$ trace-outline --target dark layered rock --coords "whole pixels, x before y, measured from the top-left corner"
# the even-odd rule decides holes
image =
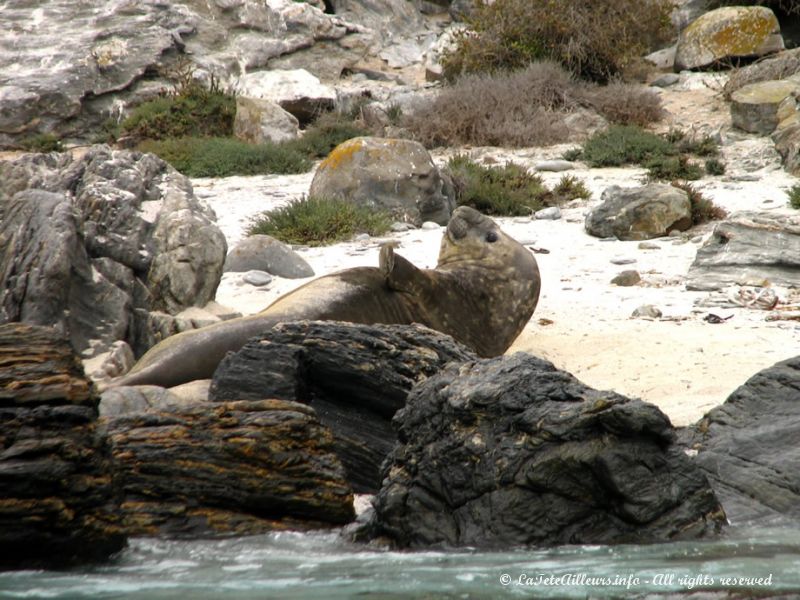
[[[103,559],[124,547],[126,539],[119,514],[119,495],[114,483],[109,447],[97,424],[97,398],[69,344],[54,329],[17,324],[0,325],[0,568],[56,567]]]
[[[366,535],[386,537],[401,547],[460,546],[499,548],[536,544],[644,542],[700,537],[718,531],[725,517],[705,477],[674,442],[674,431],[667,417],[654,406],[613,393],[593,390],[545,360],[519,353],[512,356],[455,365],[415,387],[395,421],[400,442],[384,466],[384,484],[374,501],[375,513]]]
[[[306,403],[315,409],[322,423],[331,428],[336,439],[336,450],[347,470],[349,479],[356,491],[374,492],[381,486],[380,465],[395,443],[391,420],[396,411],[404,406],[407,393],[415,384],[436,373],[450,361],[474,360],[475,354],[448,336],[420,326],[388,325],[367,325],[333,322],[302,322],[283,323],[253,339],[238,352],[224,359],[215,373],[210,392],[211,400],[278,398]]]
[[[226,250],[225,238],[214,222],[214,213],[195,198],[189,180],[157,157],[136,152],[115,151],[106,146],[94,146],[79,159],[67,154],[25,155],[14,161],[0,162],[0,302],[0,322],[22,322],[56,327],[68,336],[74,348],[88,357],[108,349],[117,340],[127,340],[138,354],[146,350],[137,342],[154,336],[147,327],[154,310],[173,315],[190,306],[201,306],[212,300],[221,277]]]
[[[685,230],[692,226],[692,210],[688,194],[683,190],[667,184],[651,183],[644,186],[629,188],[611,186],[602,193],[602,203],[588,212],[585,222],[585,230],[591,235],[602,238],[616,237],[620,240],[645,240],[664,236],[673,230]]]
[[[419,143],[411,140],[373,137],[357,137],[338,145],[319,166],[313,178],[309,192],[309,196],[344,199],[358,205],[385,210],[395,218],[420,226],[425,221],[432,221],[443,225],[447,223],[455,206],[454,191],[449,181],[437,168],[427,150]]]
[[[800,517],[800,356],[776,364],[756,374],[731,394],[725,402],[708,413],[697,424],[681,432],[681,442],[695,454],[694,463],[704,471],[733,524],[747,524],[786,519],[797,521]]]
[[[164,534],[190,536],[227,533],[252,534],[276,529],[330,526],[347,523],[353,518],[352,493],[341,464],[334,452],[332,435],[318,420],[313,410],[301,404],[277,400],[260,400],[217,403],[199,403],[113,417],[106,420],[115,466],[125,497],[122,507],[126,529],[134,535]]]
[[[716,225],[710,238],[698,249],[696,257],[688,272],[686,284],[687,289],[708,291],[721,290],[733,285],[774,285],[792,287],[797,286],[797,275],[800,268],[800,217],[765,213],[739,213]]]

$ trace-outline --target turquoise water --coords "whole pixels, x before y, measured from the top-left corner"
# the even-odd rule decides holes
[[[212,598],[301,600],[436,598],[452,599],[515,598],[630,598],[654,592],[661,593],[735,589],[750,594],[800,593],[800,528],[742,529],[715,541],[648,545],[598,546],[568,546],[550,549],[503,552],[393,552],[374,550],[344,542],[334,533],[284,533],[218,540],[184,541],[139,538],[131,540],[128,548],[106,565],[67,571],[21,571],[0,573],[0,598],[182,599],[187,600]],[[723,578],[744,578],[752,581],[732,581]]]

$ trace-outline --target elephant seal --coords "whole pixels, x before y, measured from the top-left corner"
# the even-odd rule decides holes
[[[459,207],[453,213],[442,240],[436,269],[420,269],[395,252],[393,244],[385,244],[380,250],[379,267],[352,268],[318,278],[279,298],[260,313],[223,322],[171,336],[150,349],[127,374],[110,382],[109,387],[149,384],[170,387],[193,380],[210,378],[226,352],[239,350],[248,340],[280,322],[303,320],[332,320],[369,324],[420,324],[450,335],[484,357],[499,356],[511,345],[533,314],[539,297],[540,277],[536,260],[531,252],[500,230],[494,221],[469,207]]]

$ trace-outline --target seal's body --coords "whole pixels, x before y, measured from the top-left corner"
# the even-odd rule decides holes
[[[111,382],[111,386],[152,384],[168,387],[197,379],[209,379],[226,352],[239,350],[248,340],[280,322],[302,320],[333,320],[360,323],[406,324],[419,323],[452,336],[485,357],[501,355],[518,336],[533,313],[539,297],[540,277],[534,256],[520,244],[502,232],[491,219],[468,207],[459,207],[453,214],[443,237],[437,267],[431,270],[418,268],[394,252],[392,244],[381,247],[379,267],[358,267],[318,278],[281,297],[260,313],[181,333],[166,339],[149,350],[127,375]]]

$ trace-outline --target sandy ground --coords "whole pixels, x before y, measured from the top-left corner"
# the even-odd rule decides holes
[[[715,308],[702,305],[710,294],[685,290],[684,279],[698,249],[714,225],[703,226],[682,237],[654,240],[658,248],[641,249],[638,242],[601,241],[586,234],[583,227],[586,211],[600,201],[600,194],[608,185],[634,186],[642,183],[642,169],[590,169],[580,166],[569,173],[582,179],[593,193],[591,200],[569,203],[558,222],[523,219],[498,219],[505,231],[528,246],[547,252],[536,253],[542,276],[542,295],[534,316],[510,350],[530,352],[548,359],[593,387],[613,390],[654,403],[668,414],[676,426],[692,423],[725,398],[755,372],[798,353],[798,327],[792,322],[766,322],[764,310],[741,308]],[[730,212],[745,210],[788,212],[785,190],[798,181],[780,169],[780,161],[769,140],[731,132],[727,109],[718,92],[721,82],[693,75],[677,87],[663,93],[669,114],[661,128],[677,127],[722,135],[726,175],[704,179],[696,185],[705,195]],[[214,208],[231,247],[237,242],[254,214],[306,193],[312,175],[285,177],[249,177],[194,181],[196,193]],[[217,300],[245,314],[259,311],[280,295],[307,281],[277,279],[262,289],[242,283],[240,274],[227,274],[220,287]],[[379,238],[320,249],[299,249],[318,275],[358,265],[377,265]],[[414,231],[387,236],[400,241],[398,251],[420,267],[433,268],[442,231]],[[559,158],[565,147],[510,151],[496,148],[470,148],[461,150],[480,160],[503,162],[509,159],[530,167],[543,158]],[[624,269],[637,269],[643,281],[634,287],[617,287],[609,281]],[[632,311],[643,304],[653,304],[664,313],[660,319],[631,318]],[[732,318],[716,325],[702,319],[710,312]],[[552,185],[562,174],[545,173],[545,180]],[[434,155],[438,162],[446,161],[447,152]]]

